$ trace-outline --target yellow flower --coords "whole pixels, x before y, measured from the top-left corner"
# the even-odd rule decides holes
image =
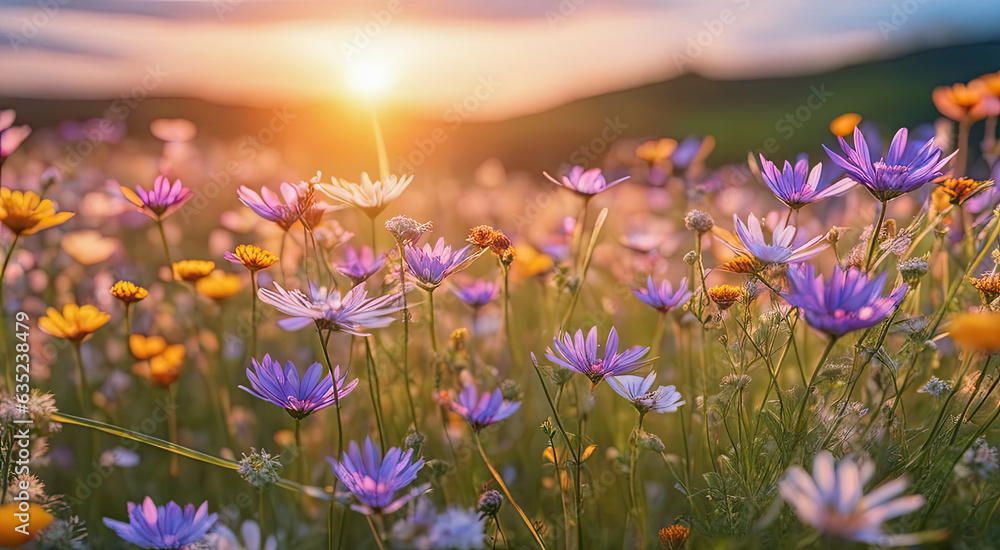
[[[667,550],[678,550],[683,547],[690,533],[690,529],[686,527],[677,524],[673,524],[668,527],[664,528],[659,531],[658,536],[661,542]]]
[[[863,118],[857,113],[846,113],[837,117],[831,122],[829,127],[831,132],[835,135],[841,137],[845,137],[851,135]]]
[[[262,269],[266,269],[278,261],[278,257],[270,252],[253,245],[238,245],[233,253],[227,252],[225,258],[234,263],[239,263],[251,271],[257,271]]]
[[[134,357],[141,360],[148,360],[155,356],[162,354],[167,348],[167,341],[161,336],[147,336],[140,334],[132,334],[129,338],[129,343],[130,349]]]
[[[176,344],[167,347],[162,353],[151,358],[149,362],[149,377],[152,382],[163,386],[167,386],[177,380],[186,355],[186,351],[184,345],[180,344]]]
[[[119,241],[113,238],[105,237],[97,230],[84,230],[72,232],[62,236],[60,246],[65,253],[81,264],[87,266],[104,262],[121,247]]]
[[[210,298],[217,299],[223,299],[228,298],[238,293],[241,289],[242,285],[239,276],[232,274],[228,274],[220,270],[215,270],[209,275],[196,281],[195,285],[197,292]]]
[[[53,337],[76,341],[84,339],[109,321],[110,315],[101,311],[93,305],[78,306],[77,304],[68,304],[63,307],[62,313],[50,306],[47,310],[47,315],[39,320],[38,324],[40,329]]]
[[[314,186],[333,199],[355,206],[373,219],[379,214],[406,189],[412,180],[413,175],[398,177],[392,174],[383,181],[372,181],[367,173],[362,173],[360,183],[355,183],[342,179],[336,179],[330,184],[318,184]]]
[[[185,260],[173,263],[173,273],[175,279],[187,281],[195,281],[209,275],[215,269],[215,263],[211,261],[195,260]]]
[[[42,200],[35,192],[12,191],[6,188],[0,188],[0,221],[16,235],[30,235],[51,227],[59,225],[73,217],[74,213],[66,212],[56,213],[53,204],[50,200]]]
[[[516,270],[521,274],[528,277],[544,274],[553,268],[554,262],[551,257],[538,251],[528,244],[518,245],[518,253],[515,260]]]
[[[960,178],[948,178],[938,183],[939,187],[935,191],[941,190],[948,198],[951,205],[961,205],[969,199],[993,186],[993,180],[974,180],[970,178],[962,177]]]
[[[1000,273],[984,275],[979,278],[969,278],[971,283],[980,293],[984,305],[992,302],[1000,296]]]
[[[661,139],[648,141],[642,144],[637,148],[635,153],[638,158],[650,164],[658,164],[670,158],[677,146],[677,142],[674,139],[665,138]]]
[[[112,286],[110,293],[116,298],[126,304],[130,304],[141,301],[147,297],[148,293],[146,289],[128,281],[118,281]]]
[[[7,547],[19,547],[29,541],[40,531],[52,523],[54,517],[42,507],[35,503],[27,503],[27,512],[21,512],[19,503],[11,502],[0,507],[0,546]],[[25,523],[17,516],[22,513],[27,515],[27,525],[24,529],[27,533],[16,530]]]
[[[716,303],[721,310],[725,310],[730,307],[742,297],[742,291],[741,287],[732,285],[716,285],[708,289],[708,295],[711,300]]]
[[[764,266],[758,259],[752,256],[737,256],[732,259],[722,264],[719,268],[725,271],[741,274],[755,274],[760,272]]]
[[[993,353],[1000,350],[1000,313],[985,312],[983,313],[973,313],[961,314],[953,318],[949,327],[950,336],[958,346],[971,351],[980,351],[988,353]]]

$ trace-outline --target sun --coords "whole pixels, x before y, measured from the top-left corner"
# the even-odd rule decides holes
[[[392,83],[391,73],[386,66],[369,63],[356,63],[349,68],[348,75],[348,85],[353,92],[367,98],[374,98],[383,96],[387,91]]]

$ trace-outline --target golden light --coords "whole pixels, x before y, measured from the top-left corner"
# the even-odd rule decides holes
[[[383,65],[357,62],[349,68],[348,77],[348,84],[352,91],[359,95],[369,98],[381,97],[388,89],[392,81],[391,75],[388,69]]]

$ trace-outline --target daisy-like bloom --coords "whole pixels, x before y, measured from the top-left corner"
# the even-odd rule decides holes
[[[990,92],[984,81],[976,79],[968,84],[957,83],[952,86],[943,86],[935,88],[932,94],[932,100],[942,115],[958,122],[971,123],[1000,113],[1000,100]]]
[[[472,245],[468,245],[460,249],[453,251],[451,246],[446,246],[444,239],[440,238],[433,247],[426,243],[421,249],[413,245],[407,245],[404,250],[405,258],[407,265],[407,273],[415,278],[417,283],[421,288],[430,291],[441,285],[445,278],[465,268],[478,258],[482,251],[475,252]]]
[[[690,528],[678,524],[674,524],[660,530],[657,535],[666,550],[681,550],[690,534]]]
[[[970,282],[979,292],[984,305],[990,304],[1000,296],[1000,273],[994,273],[990,274],[985,274],[978,278],[970,278]]]
[[[870,280],[866,273],[854,267],[845,270],[837,264],[828,283],[821,276],[816,276],[814,265],[803,265],[787,271],[788,290],[783,297],[792,305],[799,308],[808,324],[814,328],[835,337],[857,330],[871,327],[880,323],[892,313],[906,295],[909,286],[904,282],[888,296],[882,296],[886,273]]]
[[[194,505],[188,504],[183,509],[173,501],[164,506],[156,506],[150,497],[146,497],[141,506],[128,502],[128,514],[129,524],[108,518],[103,519],[104,524],[124,540],[143,548],[160,549],[179,549],[203,540],[219,518],[217,514],[208,514],[208,502],[204,502],[196,510]]]
[[[134,357],[141,360],[148,360],[155,356],[162,354],[167,348],[167,342],[165,338],[156,335],[150,336],[139,334],[131,334],[129,337],[129,347]]]
[[[149,359],[148,373],[143,373],[153,382],[161,386],[168,386],[179,378],[180,372],[186,356],[186,347],[182,344],[175,344],[166,347],[163,352]]]
[[[110,315],[101,311],[93,305],[80,306],[76,304],[66,304],[61,313],[54,308],[49,307],[45,316],[39,319],[38,325],[41,330],[54,337],[74,341],[81,341],[100,328],[110,320]]]
[[[278,261],[278,257],[270,252],[253,245],[238,245],[233,253],[228,251],[223,256],[231,262],[242,265],[252,272],[268,268]]]
[[[808,204],[827,198],[843,194],[856,184],[852,179],[845,178],[833,183],[821,182],[822,170],[822,163],[818,163],[810,171],[807,158],[800,158],[793,166],[786,160],[783,169],[779,170],[777,166],[760,155],[761,167],[761,174],[766,184],[776,196],[780,200],[789,208],[797,210]]]
[[[359,383],[358,378],[347,383],[347,373],[341,376],[339,366],[335,367],[336,387],[335,393],[333,377],[327,372],[324,377],[324,367],[319,363],[314,363],[301,378],[294,364],[289,360],[283,369],[279,362],[265,355],[261,363],[252,357],[252,371],[249,367],[246,372],[251,388],[240,385],[239,388],[258,398],[284,408],[289,415],[296,419],[302,419],[317,411],[334,404],[352,392]]]
[[[258,290],[258,297],[264,302],[273,306],[292,318],[278,321],[279,326],[288,331],[296,331],[314,322],[320,329],[340,331],[357,336],[370,336],[366,329],[386,327],[395,320],[393,314],[401,310],[403,306],[397,305],[400,296],[393,294],[368,299],[368,293],[363,284],[356,286],[342,296],[338,290],[318,287],[310,283],[311,298],[298,290],[285,290],[275,281],[273,290],[264,287]]]
[[[642,358],[648,354],[650,347],[634,346],[619,353],[619,338],[616,329],[612,327],[603,351],[603,357],[598,356],[597,328],[593,327],[585,338],[582,330],[578,330],[575,335],[565,332],[553,338],[553,347],[547,349],[545,355],[553,363],[588,377],[595,386],[608,376],[616,376],[629,373],[639,368],[649,361]]]
[[[354,183],[344,179],[336,178],[329,184],[316,184],[317,189],[334,199],[352,205],[363,211],[367,216],[374,219],[406,189],[413,179],[412,174],[400,177],[393,175],[388,176],[384,181],[372,181],[367,173],[362,173],[360,183]]]
[[[302,187],[288,182],[282,182],[279,187],[280,196],[266,187],[262,188],[260,194],[244,186],[240,187],[237,192],[240,201],[263,219],[273,222],[286,231],[300,219],[303,213],[302,195],[303,191]]]
[[[645,304],[663,313],[666,313],[683,305],[692,297],[692,292],[687,289],[687,278],[682,278],[678,285],[676,292],[668,280],[664,280],[658,285],[654,284],[653,276],[648,276],[647,281],[647,287],[644,289],[636,289],[632,290],[635,297]]]
[[[130,304],[138,302],[146,298],[148,294],[146,289],[128,281],[117,281],[110,290],[111,295],[126,304]]]
[[[852,149],[842,137],[837,137],[845,156],[838,155],[824,145],[824,148],[834,162],[843,168],[851,179],[865,187],[878,200],[886,202],[919,188],[942,175],[940,171],[957,152],[943,158],[941,150],[934,142],[933,137],[922,145],[915,142],[907,144],[908,130],[902,127],[894,136],[887,155],[880,160],[873,162],[870,155],[868,145],[860,129],[856,128],[854,132],[854,148]]]
[[[211,261],[197,260],[183,260],[172,264],[172,271],[176,280],[182,280],[192,282],[207,276],[215,269],[215,263]]]
[[[404,245],[414,243],[420,239],[424,233],[430,232],[433,228],[432,222],[421,223],[405,216],[395,216],[384,223],[385,227],[393,236],[397,243]]]
[[[220,270],[214,270],[208,276],[198,279],[195,283],[195,287],[197,292],[207,297],[218,300],[228,298],[236,294],[241,290],[242,286],[241,280],[237,275],[224,272]]]
[[[760,273],[767,265],[753,256],[747,255],[739,255],[719,266],[721,270],[733,273],[750,275]]]
[[[987,190],[993,186],[994,180],[988,180],[985,181],[962,177],[963,178],[948,178],[938,184],[940,191],[947,195],[950,204],[961,206],[968,200]]]
[[[832,134],[839,137],[845,137],[852,134],[863,118],[857,113],[846,113],[837,117],[830,123],[829,127]]]
[[[17,113],[12,109],[0,110],[0,166],[13,152],[31,133],[31,128],[25,125],[17,126],[12,126]]]
[[[457,414],[463,417],[475,432],[479,432],[482,428],[505,419],[509,417],[520,408],[521,402],[504,399],[501,388],[497,388],[492,392],[487,392],[480,394],[474,384],[469,383],[465,385],[463,389],[458,395],[458,400],[450,403],[449,408]]]
[[[33,192],[13,191],[7,188],[0,188],[0,222],[17,236],[34,234],[38,232],[64,223],[75,214],[67,212],[56,213],[53,203],[47,199],[43,200],[40,196]]]
[[[481,279],[479,279],[468,284],[460,286],[452,291],[462,302],[476,309],[480,308],[498,297],[500,293],[500,287],[495,282]]]
[[[370,438],[366,438],[363,451],[355,441],[350,442],[348,451],[343,454],[342,461],[338,461],[331,457],[327,458],[336,476],[361,503],[351,505],[354,510],[366,515],[393,513],[408,502],[414,495],[410,492],[394,500],[395,493],[413,482],[424,463],[423,457],[412,462],[413,448],[404,452],[394,446],[383,456],[378,447],[371,442]]]
[[[679,407],[685,404],[680,393],[676,391],[675,386],[660,386],[654,390],[652,388],[656,375],[654,371],[644,378],[639,376],[629,375],[611,377],[607,379],[609,386],[617,393],[632,403],[640,414],[645,414],[649,412],[665,413],[670,412],[676,412]]]
[[[345,256],[344,261],[333,265],[337,271],[350,279],[354,285],[358,285],[364,282],[382,268],[386,260],[386,254],[382,254],[375,256],[373,251],[370,247],[364,246],[359,251],[348,245],[345,249]]]
[[[859,463],[851,458],[843,458],[837,463],[830,452],[824,450],[816,455],[813,462],[813,473],[811,477],[800,465],[791,466],[779,484],[779,494],[793,509],[801,521],[824,533],[844,540],[882,546],[895,546],[915,544],[921,539],[913,535],[889,535],[883,531],[883,523],[890,519],[910,513],[922,507],[926,499],[920,495],[898,496],[906,490],[908,483],[905,478],[894,479],[865,494],[864,487],[875,475],[875,467],[871,459]]]
[[[752,256],[764,263],[796,263],[808,260],[816,256],[830,245],[825,235],[817,236],[797,247],[793,245],[796,231],[794,226],[786,225],[784,220],[779,221],[772,234],[772,244],[768,244],[765,238],[760,221],[752,212],[745,225],[735,213],[733,218],[735,228],[739,243],[731,243],[725,239],[718,239],[725,245],[738,255],[745,255]]]
[[[948,327],[950,335],[957,345],[966,350],[994,353],[1000,349],[1000,313],[988,312],[966,313],[955,316]]]
[[[120,187],[122,194],[144,214],[154,220],[161,221],[179,209],[189,200],[193,197],[193,192],[177,180],[171,185],[167,177],[161,175],[157,177],[152,189],[148,192],[138,185],[134,191],[123,186]]]
[[[733,285],[724,284],[722,285],[715,285],[709,288],[707,292],[710,299],[718,306],[720,310],[726,310],[733,305],[743,297],[743,291],[742,287]]]
[[[599,168],[594,168],[586,171],[583,166],[573,166],[567,175],[562,176],[559,181],[543,171],[544,176],[554,183],[570,190],[579,195],[586,197],[591,197],[614,186],[623,181],[629,179],[629,175],[609,183],[605,178]]]

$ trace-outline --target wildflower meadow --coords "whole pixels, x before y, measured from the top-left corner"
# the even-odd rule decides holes
[[[156,119],[147,134],[105,137],[70,170],[52,161],[73,137],[23,125],[14,110],[0,110],[2,283],[0,429],[0,545],[39,549],[132,548],[237,550],[442,548],[651,549],[916,547],[994,549],[1000,536],[1000,389],[1000,201],[997,120],[1000,110],[1000,72],[921,92],[941,115],[901,129],[870,115],[821,113],[824,136],[805,152],[753,150],[740,162],[715,162],[713,136],[637,136],[590,162],[555,163],[537,172],[506,171],[498,160],[464,182],[395,171],[377,113],[350,153],[371,161],[364,174],[295,173],[277,156],[247,158],[185,119]],[[207,177],[221,169],[233,175],[225,185]]]

